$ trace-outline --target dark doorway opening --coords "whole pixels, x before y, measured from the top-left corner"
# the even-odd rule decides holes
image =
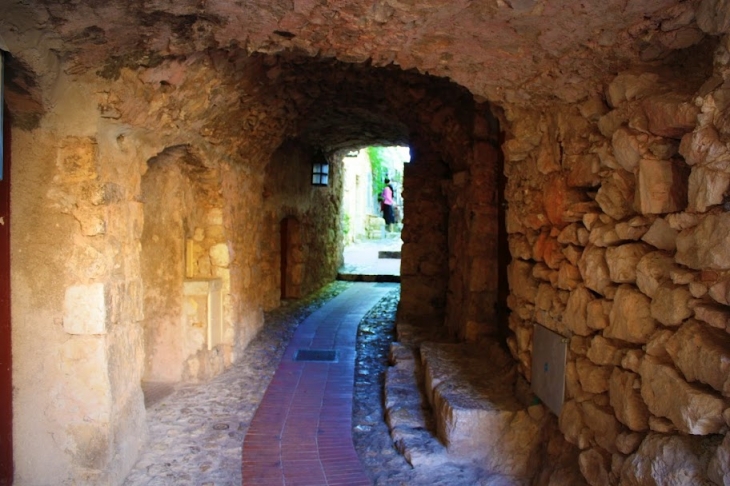
[[[286,217],[281,221],[280,226],[281,241],[280,246],[281,254],[280,258],[281,278],[281,298],[286,299],[297,298],[301,297],[304,265],[301,252],[301,234],[299,221],[293,217]]]

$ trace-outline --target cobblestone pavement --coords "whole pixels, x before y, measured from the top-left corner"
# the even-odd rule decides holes
[[[384,373],[388,363],[389,346],[395,339],[395,321],[400,289],[399,284],[379,284],[393,285],[394,290],[384,298],[368,313],[360,324],[358,334],[353,419],[353,441],[361,460],[368,470],[375,485],[392,486],[408,485],[449,486],[518,486],[511,481],[492,476],[476,465],[443,462],[443,458],[431,465],[423,465],[414,469],[395,448],[384,418]]]
[[[149,438],[139,460],[124,482],[125,486],[193,485],[198,486],[239,486],[241,482],[241,452],[243,440],[251,420],[296,325],[314,310],[353,283],[335,282],[308,299],[287,303],[267,315],[264,330],[251,342],[243,356],[236,364],[217,377],[207,382],[180,386],[170,395],[151,405],[147,412]],[[358,336],[358,356],[356,375],[354,417],[354,440],[356,449],[376,485],[439,485],[460,486],[484,484],[482,470],[447,464],[436,468],[413,469],[395,449],[383,418],[383,372],[387,363],[388,346],[394,335],[394,323],[399,291],[399,284],[379,284],[393,286],[393,291],[371,310],[361,324]]]

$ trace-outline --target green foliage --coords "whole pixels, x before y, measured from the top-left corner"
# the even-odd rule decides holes
[[[351,230],[351,217],[349,214],[345,213],[344,215],[343,213],[342,224],[343,236],[344,236],[346,240],[349,234]]]
[[[379,147],[371,146],[366,149],[370,161],[373,180],[373,194],[377,196],[381,194],[385,186],[384,180],[388,173],[388,161],[385,153],[384,152],[384,147]]]

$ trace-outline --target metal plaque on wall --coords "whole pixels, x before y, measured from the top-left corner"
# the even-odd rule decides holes
[[[565,387],[565,370],[568,339],[538,324],[535,324],[533,338],[532,370],[531,379],[532,390],[553,413],[559,415],[564,401]]]

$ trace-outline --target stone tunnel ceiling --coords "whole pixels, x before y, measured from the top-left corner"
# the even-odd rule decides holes
[[[64,2],[44,1],[12,3],[0,21],[6,44],[12,45],[14,36],[35,32],[52,50],[70,74],[97,71],[104,76],[116,76],[121,67],[154,66],[171,59],[182,59],[215,49],[246,53],[276,53],[287,51],[305,57],[334,58],[349,63],[370,63],[374,66],[396,66],[451,79],[478,97],[497,103],[530,104],[549,98],[573,102],[584,98],[615,73],[637,63],[672,63],[672,52],[702,43],[704,32],[720,32],[730,14],[721,15],[717,0],[705,1],[654,0],[641,2],[622,0],[549,1],[531,0],[410,0],[344,1],[306,0],[250,1],[212,0],[178,1],[105,1],[78,0]],[[42,59],[27,59],[31,72]]]

